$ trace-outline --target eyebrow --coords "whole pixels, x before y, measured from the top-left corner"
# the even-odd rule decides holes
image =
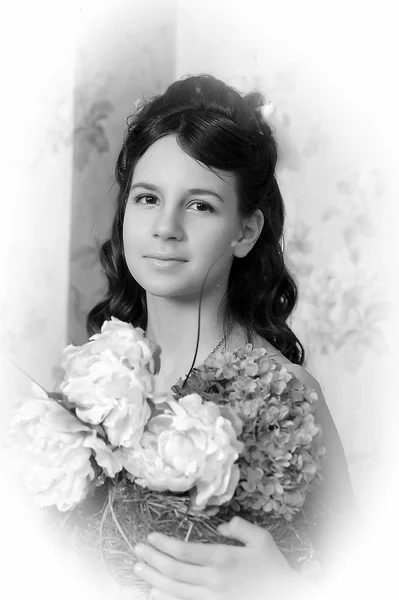
[[[184,191],[190,195],[208,195],[215,197],[219,202],[223,203],[224,201],[222,197],[214,191],[212,190],[200,188],[192,188]],[[137,188],[141,188],[160,193],[160,189],[156,186],[152,184],[144,182],[137,182],[131,186],[131,190]]]

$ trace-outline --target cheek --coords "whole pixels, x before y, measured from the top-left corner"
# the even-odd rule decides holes
[[[133,207],[128,204],[126,208],[123,220],[123,240],[131,244],[140,236],[140,234],[143,230],[145,224],[143,221],[143,219],[138,217],[137,211],[135,211]]]
[[[202,265],[201,274],[202,278],[207,271],[207,285],[219,284],[228,276],[232,263],[234,254],[234,250],[231,244],[234,238],[232,229],[219,228],[210,235],[204,235],[202,242],[196,247],[197,263]]]
[[[201,245],[201,251],[209,255],[224,257],[228,260],[229,258],[233,256],[234,250],[231,243],[236,239],[237,235],[235,235],[236,229],[235,224],[229,224],[231,225],[218,226],[213,228],[204,233]]]
[[[134,264],[135,258],[139,250],[141,245],[140,240],[140,228],[135,225],[134,221],[127,212],[125,214],[122,231],[123,249],[126,261],[129,267]]]

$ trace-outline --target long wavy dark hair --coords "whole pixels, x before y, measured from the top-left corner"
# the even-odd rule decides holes
[[[263,95],[256,91],[244,95],[210,75],[186,76],[169,86],[165,93],[140,103],[132,116],[127,119],[128,126],[116,165],[115,175],[119,190],[110,239],[103,244],[100,253],[101,263],[108,281],[106,297],[90,311],[87,320],[87,330],[89,335],[99,331],[103,322],[112,316],[146,329],[147,319],[146,293],[130,274],[124,257],[122,229],[125,209],[135,165],[154,142],[164,136],[173,134],[184,151],[196,160],[213,170],[232,172],[236,177],[240,213],[244,218],[260,208],[264,216],[264,225],[259,239],[246,257],[233,259],[227,290],[225,324],[233,318],[243,326],[250,341],[254,332],[271,343],[290,361],[302,365],[304,361],[304,348],[287,323],[297,301],[297,286],[284,261],[282,246],[285,210],[283,201],[276,178],[277,146],[271,127],[262,117]]]

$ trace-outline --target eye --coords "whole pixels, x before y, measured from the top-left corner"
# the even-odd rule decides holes
[[[147,194],[143,194],[139,196],[134,199],[135,204],[140,204],[146,206],[153,206],[157,202],[157,198],[155,196]]]
[[[198,212],[207,213],[205,212],[213,213],[216,211],[215,210],[212,206],[207,203],[199,201],[195,201],[188,206],[192,207],[194,206],[196,207],[195,211]]]

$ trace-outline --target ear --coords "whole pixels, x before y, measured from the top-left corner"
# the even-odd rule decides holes
[[[264,225],[264,217],[262,211],[257,208],[251,216],[243,220],[241,236],[234,244],[234,256],[241,258],[245,257],[252,249],[260,235]]]

